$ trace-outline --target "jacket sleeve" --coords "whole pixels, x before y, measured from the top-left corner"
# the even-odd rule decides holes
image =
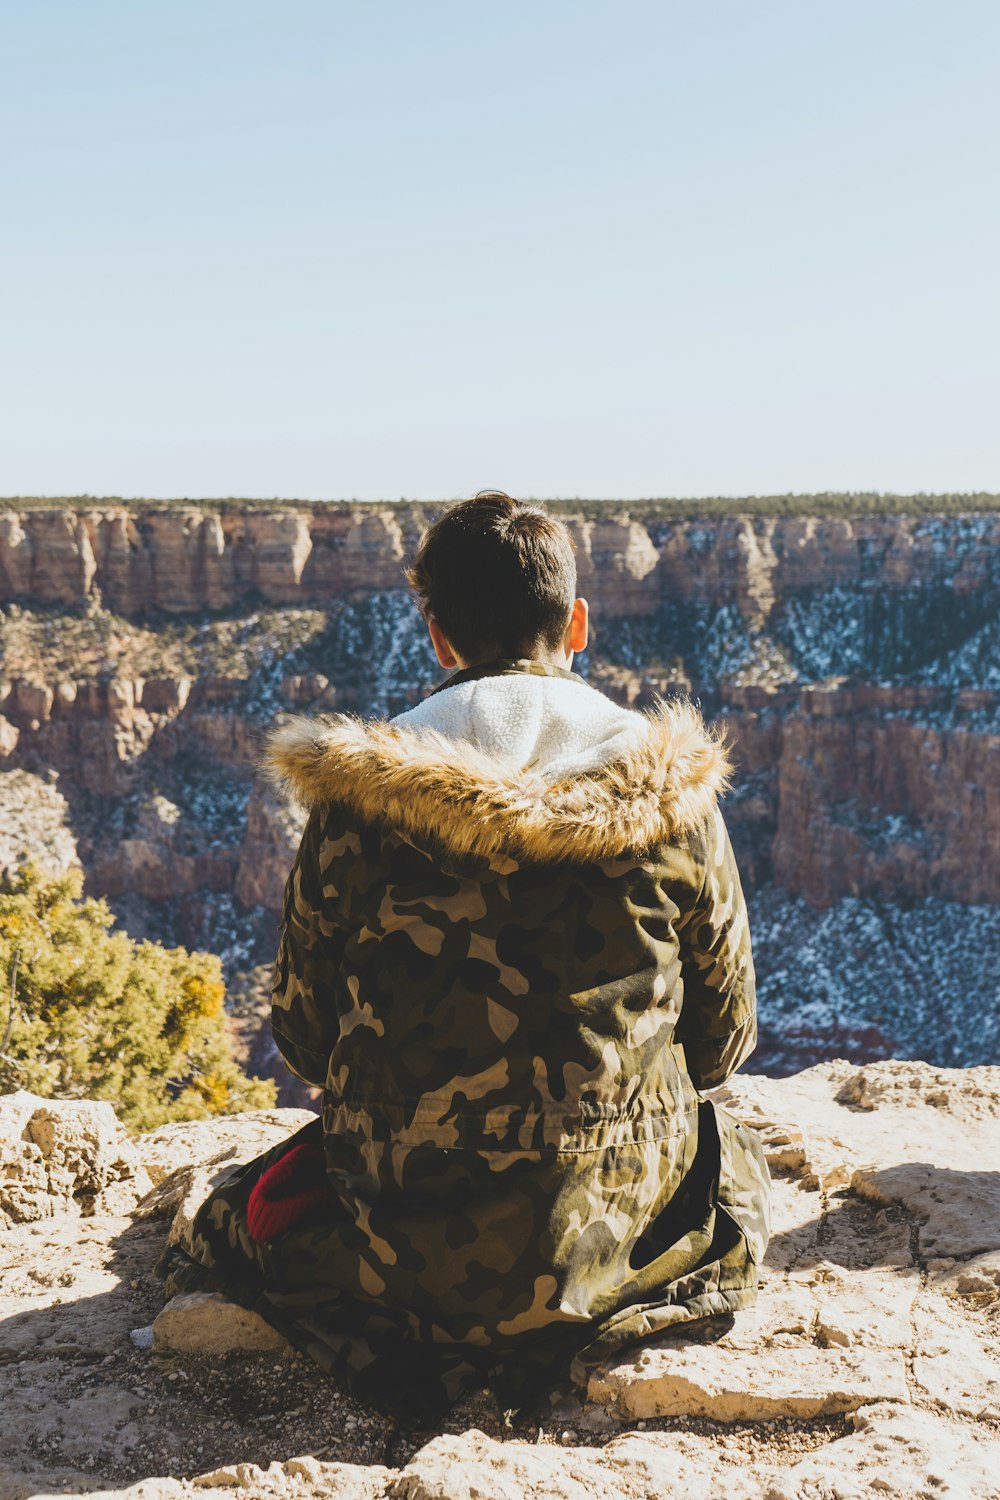
[[[346,885],[338,876],[341,862],[349,859],[359,845],[357,837],[335,827],[336,815],[326,808],[311,812],[285,888],[282,926],[273,981],[271,1018],[272,1034],[276,1047],[291,1071],[305,1082],[316,1087],[325,1087],[330,1055],[340,1035],[335,982],[345,942],[351,928]]]
[[[683,1044],[689,1075],[699,1091],[719,1085],[752,1053],[757,1040],[755,977],[746,904],[730,840],[721,812],[717,811],[693,841],[692,852],[704,875],[695,899],[678,923],[685,998],[675,1038]]]

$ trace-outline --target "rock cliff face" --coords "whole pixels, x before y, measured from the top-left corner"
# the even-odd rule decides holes
[[[992,856],[1000,838],[1000,786],[997,781],[998,736],[993,719],[995,695],[981,690],[922,687],[845,686],[835,683],[775,693],[776,707],[762,707],[755,691],[730,687],[724,714],[733,736],[740,775],[731,820],[745,830],[752,869],[823,908],[844,895],[988,903],[1000,900],[1000,863]],[[748,698],[758,706],[743,708]]]
[[[684,1496],[686,1500],[826,1500],[875,1494],[893,1500],[935,1495],[995,1500],[1000,1462],[1000,1189],[991,1165],[1000,1149],[1000,1068],[947,1071],[899,1061],[856,1068],[840,1061],[780,1080],[739,1076],[718,1093],[725,1104],[761,1133],[774,1178],[774,1231],[763,1265],[759,1301],[724,1329],[686,1331],[644,1345],[594,1374],[584,1401],[565,1402],[540,1424],[507,1430],[484,1395],[463,1401],[440,1431],[404,1431],[349,1400],[249,1314],[207,1296],[166,1309],[153,1268],[168,1235],[222,1175],[296,1129],[303,1116],[281,1111],[168,1127],[128,1141],[107,1105],[54,1104],[19,1093],[0,1101],[0,1493],[8,1500],[91,1491],[138,1500],[241,1494],[249,1500],[327,1495],[358,1500],[578,1500]]]
[[[174,504],[45,506],[0,510],[0,799],[16,810],[17,835],[0,846],[7,863],[24,847],[77,852],[92,892],[106,894],[152,935],[226,948],[231,966],[265,960],[301,820],[255,780],[262,730],[284,711],[399,712],[440,679],[399,570],[434,508],[419,505],[197,506]],[[726,808],[746,883],[777,933],[776,891],[787,896],[786,930],[798,928],[797,901],[858,924],[854,902],[868,903],[890,930],[905,928],[915,907],[926,911],[925,947],[936,945],[942,921],[955,942],[1000,959],[1000,924],[982,913],[1000,900],[1000,785],[996,773],[1000,723],[1000,514],[676,517],[663,507],[610,505],[562,510],[576,541],[581,590],[592,602],[596,630],[579,670],[618,700],[641,708],[658,693],[689,692],[729,725],[740,773]],[[909,1049],[902,1002],[887,1009],[872,989],[809,1025],[839,1036],[838,1048]],[[995,1054],[957,1052],[941,1037],[922,1054],[938,1061],[980,1060]],[[980,970],[962,999],[971,1012],[991,1002]]]
[[[213,509],[177,501],[156,505],[43,506],[0,513],[0,604],[12,601],[78,607],[98,594],[108,608],[124,616],[228,610],[251,598],[279,605],[319,603],[353,590],[398,589],[400,564],[437,508],[418,504],[321,505]],[[565,514],[577,547],[581,587],[603,616],[656,614],[666,596],[688,603],[736,606],[744,617],[766,620],[781,602],[807,590],[873,585],[896,590],[942,584],[967,598],[996,582],[1000,516],[986,515],[942,523],[929,516],[826,519],[800,516],[682,520],[609,502],[603,516]]]
[[[352,588],[396,588],[405,535],[411,539],[421,524],[418,512],[387,507],[323,507],[218,513],[176,502],[162,508],[144,507],[140,512],[119,506],[79,509],[44,507],[0,516],[0,588],[6,598],[73,608],[98,594],[114,612],[130,615],[159,611],[171,613],[229,609],[249,596],[280,604],[325,598]]]

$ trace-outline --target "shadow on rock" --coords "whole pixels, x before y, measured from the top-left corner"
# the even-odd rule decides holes
[[[349,1400],[305,1358],[285,1349],[260,1355],[242,1352],[212,1357],[160,1353],[132,1342],[131,1331],[147,1329],[163,1303],[163,1288],[153,1271],[166,1237],[166,1222],[62,1218],[39,1222],[4,1237],[4,1302],[22,1307],[0,1321],[0,1465],[4,1471],[0,1491],[9,1500],[19,1500],[53,1487],[82,1489],[164,1475],[189,1476],[245,1463],[263,1467],[301,1455],[364,1464],[382,1464],[388,1451],[413,1450],[431,1434],[415,1431],[400,1441],[399,1426]],[[463,1402],[445,1428],[460,1432],[471,1423],[485,1430],[500,1431],[490,1400],[483,1395]]]

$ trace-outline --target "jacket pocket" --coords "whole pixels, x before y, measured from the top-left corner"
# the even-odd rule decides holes
[[[718,1206],[734,1222],[745,1238],[751,1259],[758,1265],[763,1261],[770,1235],[770,1176],[762,1144],[755,1132],[718,1105],[711,1104],[718,1131],[720,1154]]]

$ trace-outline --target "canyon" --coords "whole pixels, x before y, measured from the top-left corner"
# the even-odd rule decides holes
[[[910,513],[810,513],[806,496],[798,513],[674,513],[669,503],[557,503],[576,543],[580,591],[592,602],[594,637],[576,669],[616,700],[641,709],[662,695],[693,694],[709,718],[726,722],[738,771],[725,808],[751,903],[760,982],[762,1039],[755,1066],[785,1073],[824,1057],[918,1056],[941,1066],[998,1061],[997,969],[1000,958],[1000,784],[995,773],[1000,732],[1000,512],[991,507],[936,511],[926,499]],[[395,713],[441,681],[400,567],[438,507],[420,504],[85,503],[5,503],[0,523],[0,866],[29,854],[45,865],[82,864],[90,893],[105,895],[129,931],[222,953],[234,1011],[254,1067],[273,1068],[260,1028],[283,886],[302,822],[256,772],[263,734],[282,712]]]

